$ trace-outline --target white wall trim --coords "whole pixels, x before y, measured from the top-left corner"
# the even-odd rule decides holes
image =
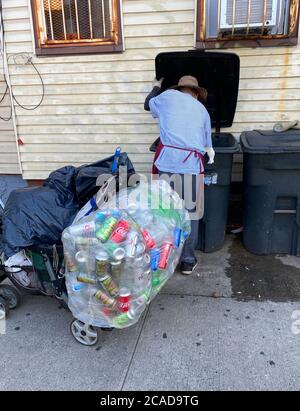
[[[195,0],[194,2],[195,6],[194,11],[194,48],[196,48],[197,29],[197,20],[198,4],[198,0]]]
[[[120,6],[120,21],[122,33],[122,42],[123,52],[125,52],[126,51],[125,36],[124,16],[123,5],[123,1],[121,0],[119,0]]]
[[[29,15],[31,31],[32,43],[33,54],[36,55],[36,50],[35,37],[33,19],[32,11],[31,2],[32,1],[28,0]]]

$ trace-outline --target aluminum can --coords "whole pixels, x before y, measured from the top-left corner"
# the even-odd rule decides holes
[[[157,271],[160,258],[160,253],[159,249],[155,249],[151,251],[151,270],[154,271],[152,272]]]
[[[158,268],[165,270],[167,266],[169,257],[172,249],[172,243],[168,242],[165,242],[162,247],[161,252]]]
[[[115,260],[120,261],[124,259],[126,253],[125,252],[124,248],[120,247],[116,248],[113,252],[113,255],[112,255]]]
[[[88,255],[85,251],[80,251],[75,254],[75,259],[77,262],[78,263],[83,265],[87,263],[88,261],[89,256]]]
[[[65,252],[64,254],[65,264],[66,267],[68,272],[73,272],[77,271],[77,267],[75,261],[70,253]]]
[[[104,222],[106,218],[106,214],[104,212],[98,211],[95,216],[95,220],[96,224],[100,224],[104,223]]]
[[[148,248],[151,249],[155,247],[155,242],[148,231],[145,229],[141,229],[141,232],[143,236],[145,241]]]
[[[152,286],[154,287],[158,286],[161,282],[160,273],[159,271],[154,271],[152,277]]]
[[[95,239],[97,238],[89,237],[75,237],[75,243],[78,249],[79,248],[85,248],[99,245],[99,240]]]
[[[126,240],[127,235],[130,230],[130,225],[127,221],[123,220],[120,220],[111,235],[111,241],[118,244]]]
[[[178,247],[180,246],[181,240],[182,231],[181,228],[177,227],[174,230],[174,243],[175,247],[179,248]]]
[[[132,319],[134,318],[129,311],[128,312],[119,314],[119,315],[114,318],[113,318],[112,322],[114,327],[119,328],[123,328],[129,325],[130,325]]]
[[[94,295],[96,299],[102,303],[104,305],[110,308],[114,308],[115,307],[117,303],[115,299],[109,296],[104,292],[102,290],[98,290]]]
[[[78,282],[88,284],[95,285],[97,284],[97,280],[82,274],[81,274],[77,276],[77,280]]]
[[[115,217],[111,216],[110,216],[104,221],[103,225],[96,230],[96,236],[100,241],[105,242],[108,240],[116,225],[118,221]]]
[[[124,288],[121,288],[117,300],[118,306],[118,310],[121,312],[128,312],[130,308],[132,297],[131,298],[131,293],[128,289]]]
[[[123,260],[126,254],[124,248],[119,246],[111,241],[107,243],[105,247],[107,252],[112,259],[119,261]]]
[[[122,271],[122,262],[120,261],[113,261],[111,262],[110,263],[111,273],[113,277],[119,279],[121,275]]]
[[[115,283],[112,278],[109,274],[107,274],[102,277],[99,278],[99,281],[105,290],[108,291],[109,294],[114,297],[118,295],[119,293],[118,287]]]
[[[96,257],[96,273],[98,277],[101,276],[99,277],[106,275],[109,271],[108,257],[107,253],[103,252],[96,254],[95,259]]]

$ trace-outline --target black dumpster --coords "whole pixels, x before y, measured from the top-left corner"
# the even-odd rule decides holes
[[[235,114],[238,95],[240,62],[237,55],[231,53],[217,52],[189,51],[187,52],[178,52],[160,53],[156,58],[156,74],[158,79],[163,78],[162,91],[178,83],[181,76],[192,75],[198,79],[199,85],[207,89],[208,95],[206,106],[211,118],[212,125],[215,129],[213,136],[213,145],[216,151],[215,164],[206,166],[205,175],[205,207],[204,218],[200,222],[199,249],[205,252],[212,252],[223,248],[227,219],[233,158],[233,154],[239,151],[238,145],[232,134],[220,132],[223,128],[231,127]]]
[[[242,133],[241,142],[244,155],[244,244],[247,250],[255,254],[263,255],[277,253],[288,254],[300,256],[300,130],[292,130],[282,133],[276,133],[272,131],[255,131]]]

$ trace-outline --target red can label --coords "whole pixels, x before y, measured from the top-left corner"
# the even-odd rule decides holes
[[[118,310],[121,312],[125,313],[129,311],[131,303],[131,296],[130,292],[125,292],[127,293],[120,294],[117,301],[118,301]]]
[[[111,236],[111,240],[115,243],[119,243],[124,242],[130,229],[130,226],[128,222],[124,220],[120,220],[117,225]]]
[[[172,244],[170,243],[164,243],[164,244],[161,251],[160,258],[158,266],[160,269],[165,270],[167,266],[170,253],[172,248]]]
[[[142,228],[141,232],[143,236],[145,241],[148,248],[151,249],[155,247],[155,243],[153,239],[147,230],[143,229]]]

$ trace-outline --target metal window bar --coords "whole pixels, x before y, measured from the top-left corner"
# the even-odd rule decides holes
[[[263,36],[264,32],[266,23],[267,7],[267,0],[264,0],[263,8],[262,23],[262,29],[261,33]]]
[[[232,36],[234,36],[235,30],[235,26],[236,10],[236,0],[233,0],[233,4],[232,19]]]
[[[104,0],[101,0],[101,9],[102,17],[103,33],[103,38],[106,38],[106,26],[105,15]],[[111,2],[109,2],[110,6],[111,7]],[[110,14],[111,12],[111,8],[110,9]]]
[[[220,32],[221,20],[221,0],[218,0],[218,26],[217,30],[218,36]]]
[[[52,43],[89,42],[102,42],[115,41],[118,35],[117,24],[117,18],[115,12],[118,4],[118,0],[101,0],[93,2],[93,0],[88,0],[86,4],[87,8],[83,9],[83,3],[77,0],[59,0],[55,1],[51,0],[40,0],[40,8],[42,21],[40,22],[43,28],[45,43],[52,44]],[[70,24],[72,27],[74,22],[74,29],[75,38],[71,36],[70,29]],[[82,23],[84,15],[87,15],[86,24],[83,30]],[[61,39],[57,33],[57,27],[60,27]],[[98,4],[99,13],[95,11],[95,4]],[[73,16],[70,21],[71,12]]]
[[[283,6],[283,0],[280,0],[279,9],[278,23],[277,28],[277,33],[280,34],[280,28],[282,16]]]
[[[250,27],[251,12],[252,8],[251,10],[252,3],[251,5],[251,0],[248,0],[248,8],[247,23],[246,35],[248,36],[249,35]]]
[[[92,16],[91,4],[91,0],[88,0],[88,7],[89,17],[90,33],[90,37],[92,40],[94,36],[93,35],[93,31]]]
[[[67,36],[66,23],[65,17],[64,4],[64,0],[61,0],[62,14],[63,23],[64,35],[65,40],[67,40]]]
[[[202,32],[205,33],[206,33],[207,20],[205,17],[202,22]],[[203,3],[203,16],[206,16],[207,14],[207,9],[206,0],[204,0]]]
[[[51,1],[49,0],[48,0],[49,16],[50,23],[51,35],[53,41],[54,39],[54,32],[53,28],[52,13]]]
[[[79,22],[78,7],[78,5],[77,0],[75,0],[75,6],[76,18],[77,34],[78,40],[80,39],[80,35]]]
[[[252,0],[219,0],[215,3],[217,8],[217,28],[216,39],[224,39],[224,33],[221,31],[225,29],[221,26],[224,10],[227,5],[227,12],[229,12],[231,20],[230,23],[230,29],[228,28],[227,36],[235,37],[234,36],[239,34],[239,29],[241,25],[241,1],[243,1],[245,8],[243,9],[244,13],[245,33],[240,35],[245,37],[254,36],[258,37],[258,34],[253,32],[251,35],[254,19],[258,17],[258,13],[261,13],[260,31],[259,36],[268,37],[274,37],[274,34],[278,37],[280,36],[284,37],[286,35],[285,30],[281,28],[284,13],[289,9],[290,3],[284,0],[278,0],[278,5],[276,21],[277,31],[278,32],[272,34],[266,33],[267,23],[272,6],[269,0],[261,0],[261,12],[259,10],[259,2]],[[203,19],[203,25],[205,26],[207,19]],[[204,7],[205,7],[207,1],[203,1]],[[206,33],[206,29],[204,28],[204,33]]]
[[[44,4],[44,0],[42,0],[40,4],[41,4],[41,8],[42,18],[43,21],[42,22],[44,29],[43,37],[42,42],[44,43],[47,39],[47,27],[46,16]]]

